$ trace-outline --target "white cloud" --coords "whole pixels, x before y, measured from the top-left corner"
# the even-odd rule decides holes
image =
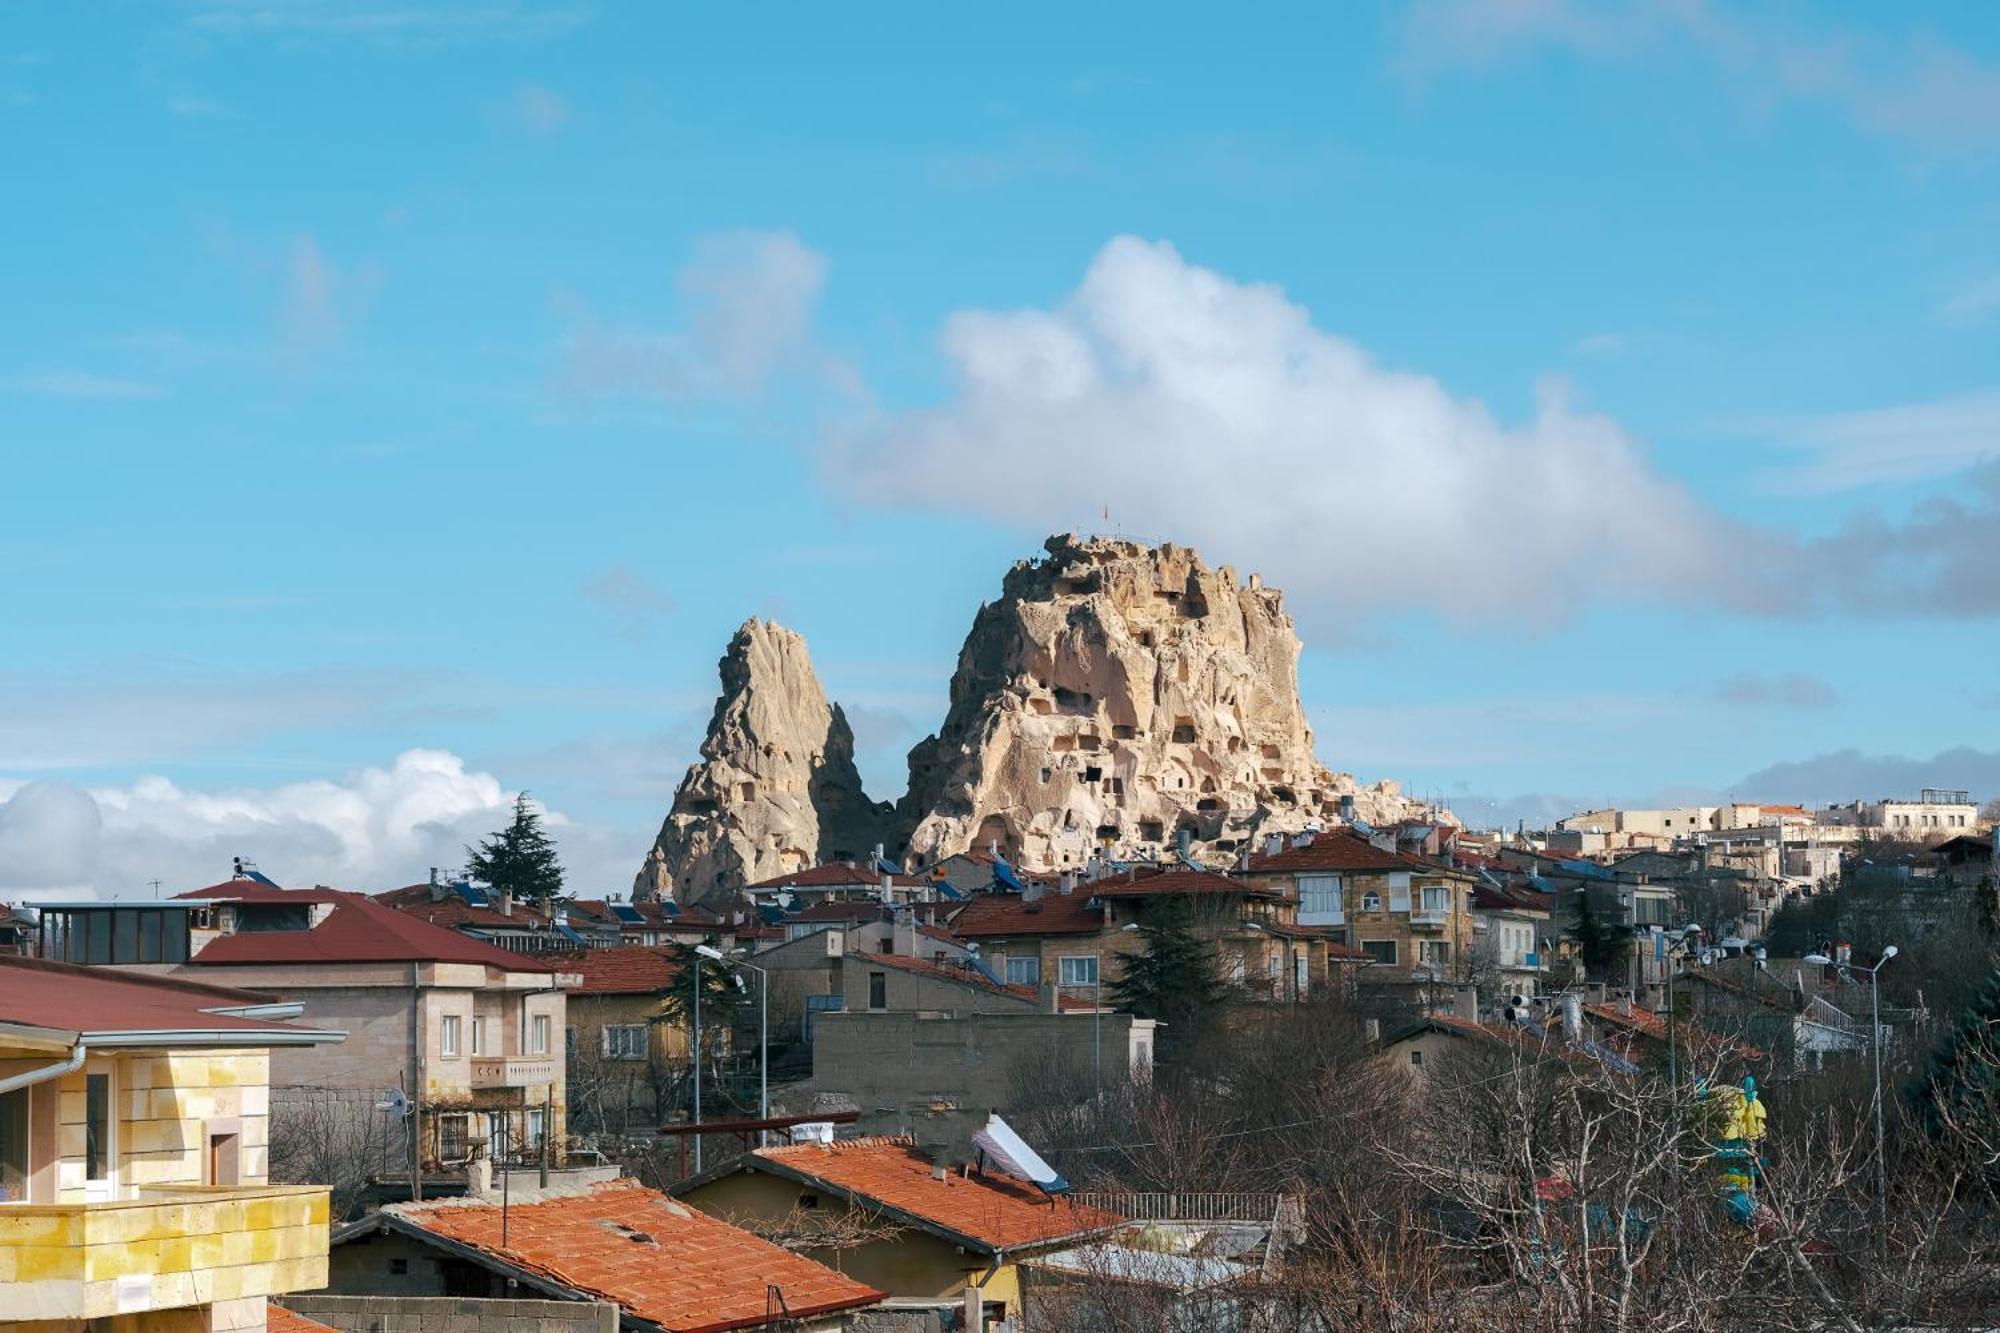
[[[1789,467],[1771,479],[1781,489],[1827,492],[1927,479],[1957,473],[2000,458],[2000,390],[1988,390],[1890,407],[1748,423],[1749,428],[1763,427],[1781,443],[1807,454],[1805,466]]]
[[[692,257],[678,274],[677,289],[689,313],[684,327],[668,331],[602,325],[590,319],[570,337],[562,355],[564,379],[575,390],[591,393],[643,393],[674,400],[754,393],[780,372],[808,375],[842,387],[852,387],[851,373],[814,344],[811,325],[828,267],[825,258],[788,232],[742,230],[708,235],[697,240]]]
[[[129,785],[90,789],[56,781],[0,787],[0,868],[0,891],[21,893],[147,896],[156,878],[168,894],[227,878],[232,856],[248,857],[281,883],[376,890],[421,880],[430,867],[462,866],[465,846],[504,825],[515,793],[490,774],[469,769],[456,754],[434,750],[409,750],[385,767],[364,767],[341,778],[199,791],[157,776],[140,777]],[[612,839],[551,812],[546,819],[576,888],[590,894],[623,887],[637,864],[641,840]]]
[[[840,433],[830,446],[829,475],[861,498],[968,510],[1033,528],[1096,527],[1102,508],[1144,537],[1190,543],[1243,569],[1268,570],[1294,596],[1321,607],[1365,609],[1423,605],[1472,619],[1550,619],[1595,596],[1711,601],[1743,587],[1734,565],[1764,540],[1711,512],[1653,468],[1642,448],[1610,419],[1574,410],[1560,384],[1545,385],[1533,419],[1512,426],[1425,376],[1381,368],[1362,348],[1324,331],[1274,286],[1240,283],[1187,262],[1170,246],[1122,236],[1104,246],[1077,290],[1054,310],[962,311],[948,320],[942,342],[958,383],[945,406],[876,417]]]
[[[1739,98],[1754,108],[1778,99],[1830,106],[1863,129],[1931,151],[1986,149],[2000,139],[2000,68],[1923,34],[1892,42],[1853,30],[1797,24],[1751,7],[1716,7],[1699,0],[1424,0],[1407,11],[1397,64],[1403,75],[1421,82],[1460,68],[1480,68],[1551,50],[1591,60],[1625,60],[1676,48],[1689,50],[1735,85]]]
[[[1712,697],[1725,704],[1757,708],[1824,709],[1837,702],[1837,694],[1827,682],[1815,676],[1797,672],[1767,675],[1746,672],[1733,675],[1718,683]]]
[[[1938,309],[1938,317],[1946,323],[1958,325],[1971,325],[1981,323],[1993,312],[2000,309],[2000,274],[1990,274],[1969,282],[1956,290],[1941,303]]]

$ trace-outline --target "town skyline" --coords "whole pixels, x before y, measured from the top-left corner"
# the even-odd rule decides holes
[[[1203,43],[1195,10],[1138,33],[1104,15],[1012,19],[927,16],[869,30],[806,14],[782,51],[733,20],[606,8],[266,6],[232,1],[94,17],[31,9],[0,46],[0,125],[15,174],[76,185],[0,221],[12,253],[0,331],[0,432],[11,444],[0,561],[15,588],[0,699],[0,895],[198,886],[252,855],[287,883],[402,884],[489,830],[518,789],[544,801],[580,885],[622,891],[702,737],[723,645],[747,616],[801,631],[829,696],[845,705],[870,796],[901,793],[904,752],[942,720],[951,668],[975,610],[1051,531],[1108,531],[1184,545],[1284,590],[1304,643],[1300,688],[1325,765],[1435,795],[1472,825],[1548,822],[1594,804],[1882,799],[1932,785],[2000,795],[1993,660],[2000,562],[2000,259],[1991,248],[2000,128],[2000,33],[1978,13],[1911,21],[1856,6],[1785,18],[1656,5],[1492,11],[1442,2],[1375,14],[1255,16]]]

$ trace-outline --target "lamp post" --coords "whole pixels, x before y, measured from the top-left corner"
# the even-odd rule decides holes
[[[747,968],[757,973],[760,979],[759,1009],[760,1013],[760,1084],[759,1113],[760,1119],[770,1119],[768,1093],[768,970],[764,967],[739,960],[735,966]],[[759,1146],[765,1146],[767,1130],[759,1129]],[[743,949],[732,950],[732,955],[740,955],[748,951]]]
[[[1880,1227],[1886,1227],[1886,1166],[1883,1099],[1882,1090],[1882,1033],[1879,1017],[1879,970],[1899,953],[1899,947],[1892,944],[1884,947],[1874,967],[1861,968],[1849,963],[1838,963],[1824,954],[1807,954],[1801,961],[1818,966],[1837,965],[1843,978],[1848,979],[1852,971],[1868,972],[1871,988],[1871,1040],[1874,1070],[1874,1109],[1879,1222]]]
[[[701,982],[700,977],[701,958],[720,961],[724,958],[721,952],[705,944],[695,946],[696,959],[691,969],[693,980],[693,1000],[691,1036],[694,1081],[693,1085],[694,1167],[698,1175],[702,1169],[702,1137],[700,1131],[702,1115],[702,1059],[700,1021]]]

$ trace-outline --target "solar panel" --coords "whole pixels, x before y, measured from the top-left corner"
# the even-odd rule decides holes
[[[642,914],[633,906],[623,903],[615,903],[610,905],[610,909],[615,918],[622,924],[637,925],[643,925],[645,920]]]
[[[461,881],[451,886],[461,899],[471,906],[484,908],[490,905],[489,901],[484,889],[467,882]]]
[[[1016,875],[1012,867],[1004,860],[995,859],[993,870],[993,878],[1003,889],[1015,892],[1025,892],[1025,887]]]

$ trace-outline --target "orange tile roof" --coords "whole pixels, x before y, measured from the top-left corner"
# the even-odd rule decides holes
[[[1277,893],[1268,887],[1207,870],[1197,870],[1181,866],[1137,867],[1078,885],[1078,890],[1100,898],[1120,898],[1176,895],[1274,897]]]
[[[1102,910],[1091,906],[1088,889],[1082,886],[1070,894],[1046,894],[1032,903],[1024,903],[1020,894],[1006,893],[979,894],[969,900],[951,920],[951,929],[961,938],[984,938],[1065,934],[1094,934],[1105,928]]]
[[[1635,1004],[1626,1013],[1615,1003],[1583,1005],[1585,1012],[1614,1026],[1661,1043],[1667,1041],[1668,1021],[1665,1016]],[[1676,1017],[1674,1024],[1696,1047],[1733,1054],[1745,1059],[1761,1059],[1765,1053],[1755,1046],[1708,1032],[1686,1017]]]
[[[331,1327],[301,1315],[282,1306],[273,1301],[267,1304],[266,1324],[268,1333],[335,1333]]]
[[[807,1317],[872,1305],[886,1294],[625,1178],[595,1185],[587,1192],[510,1205],[506,1246],[501,1246],[501,1207],[462,1199],[386,1206],[382,1217],[403,1228],[476,1249],[492,1260],[581,1293],[617,1303],[631,1317],[676,1333],[706,1333],[765,1326],[768,1287],[777,1287],[791,1316]]]
[[[769,1169],[878,1207],[957,1241],[995,1252],[1069,1242],[1121,1226],[1125,1220],[1107,1211],[1048,1197],[1030,1185],[997,1173],[948,1171],[944,1180],[935,1178],[930,1160],[906,1137],[868,1137],[823,1144],[810,1143],[760,1149],[736,1164],[747,1169]]]
[[[670,988],[680,977],[679,965],[666,949],[658,946],[620,945],[607,947],[538,955],[564,973],[577,973],[582,983],[570,994],[654,994]]]
[[[1262,874],[1333,871],[1392,871],[1411,868],[1409,858],[1376,847],[1366,839],[1345,830],[1337,829],[1315,834],[1304,846],[1294,846],[1289,842],[1275,854],[1253,853],[1247,873],[1253,877]]]

